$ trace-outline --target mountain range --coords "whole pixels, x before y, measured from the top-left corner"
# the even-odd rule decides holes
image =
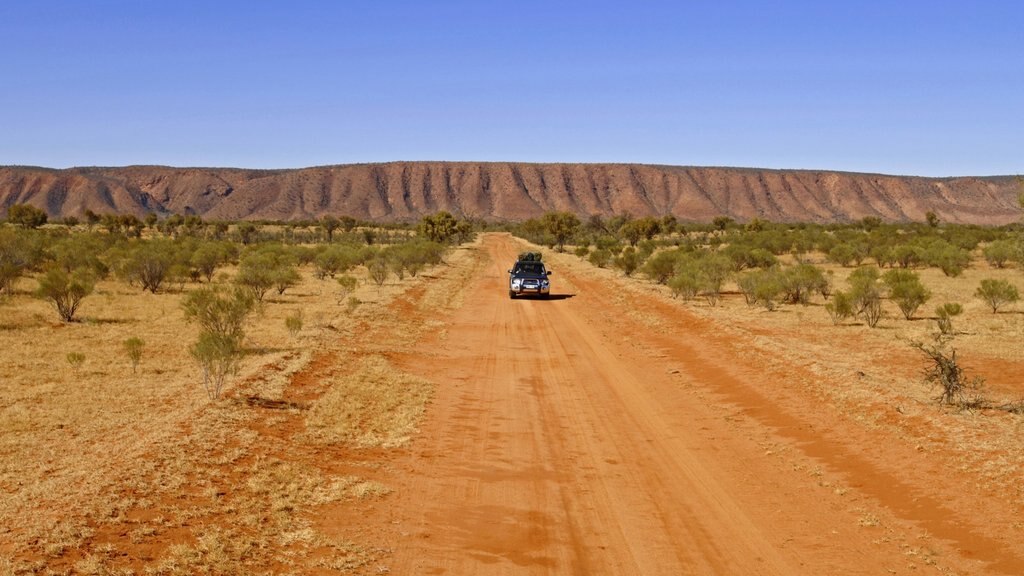
[[[998,225],[1017,221],[1022,217],[1017,197],[1023,187],[1018,176],[931,178],[831,171],[613,164],[583,164],[421,161],[323,166],[295,169],[182,168],[159,166],[52,168],[12,166],[0,167],[0,210],[24,202],[45,210],[51,218],[80,217],[86,212],[144,215],[197,214],[208,220],[302,220],[342,214],[369,221],[410,221],[443,209],[457,216],[494,221],[521,221],[551,211],[570,211],[584,218],[594,215],[674,216],[681,221],[708,221],[719,215],[745,221],[755,218],[772,221],[847,222],[873,215],[887,221],[922,221],[932,211],[944,222]]]

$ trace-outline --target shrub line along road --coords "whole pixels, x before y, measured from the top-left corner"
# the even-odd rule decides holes
[[[1021,546],[985,532],[984,508],[964,510],[940,503],[944,494],[930,492],[925,477],[900,471],[914,452],[830,413],[794,382],[807,375],[799,368],[771,369],[763,358],[716,334],[713,326],[669,301],[633,297],[584,267],[568,265],[571,255],[551,256],[553,300],[508,299],[506,270],[524,246],[509,235],[485,234],[464,283],[461,305],[447,316],[440,311],[422,313],[446,326],[394,359],[403,370],[438,384],[419,434],[405,453],[393,460],[386,482],[397,490],[361,521],[382,526],[393,552],[388,568],[395,574],[908,574],[937,568],[956,573],[1024,574]]]

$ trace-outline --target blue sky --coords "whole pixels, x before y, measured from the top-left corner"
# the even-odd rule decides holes
[[[272,168],[399,160],[606,162],[825,169],[939,176],[1024,173],[1024,2],[788,2],[636,1],[632,2],[480,1],[94,1],[69,2],[0,0],[0,164],[51,166],[151,164]]]

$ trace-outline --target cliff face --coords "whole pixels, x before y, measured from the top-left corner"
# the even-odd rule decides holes
[[[819,171],[686,167],[616,164],[553,164],[429,162],[396,162],[380,164],[343,165],[284,170],[251,170],[227,168],[184,168],[137,166],[118,168],[75,168],[63,170],[27,167],[0,167],[0,211],[13,204],[28,203],[43,209],[53,218],[71,215],[81,217],[86,211],[143,215],[147,212],[197,214],[207,219],[257,219],[280,220],[310,219],[330,214],[380,221],[412,220],[439,210],[481,219],[515,221],[535,217],[552,210],[571,211],[582,217],[628,213],[634,216],[675,216],[682,221],[707,221],[722,214],[743,221],[756,217],[773,221],[843,222],[874,215],[888,221],[922,221],[926,212],[933,211],[945,222],[1004,225],[1021,218],[1016,198],[1021,186],[1015,177],[963,177],[942,179]]]

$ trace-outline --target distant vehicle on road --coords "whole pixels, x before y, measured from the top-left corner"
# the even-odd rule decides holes
[[[517,295],[528,294],[535,294],[542,298],[547,298],[550,293],[550,282],[548,276],[553,273],[546,269],[541,259],[541,253],[522,253],[509,271],[509,297],[514,299]]]

